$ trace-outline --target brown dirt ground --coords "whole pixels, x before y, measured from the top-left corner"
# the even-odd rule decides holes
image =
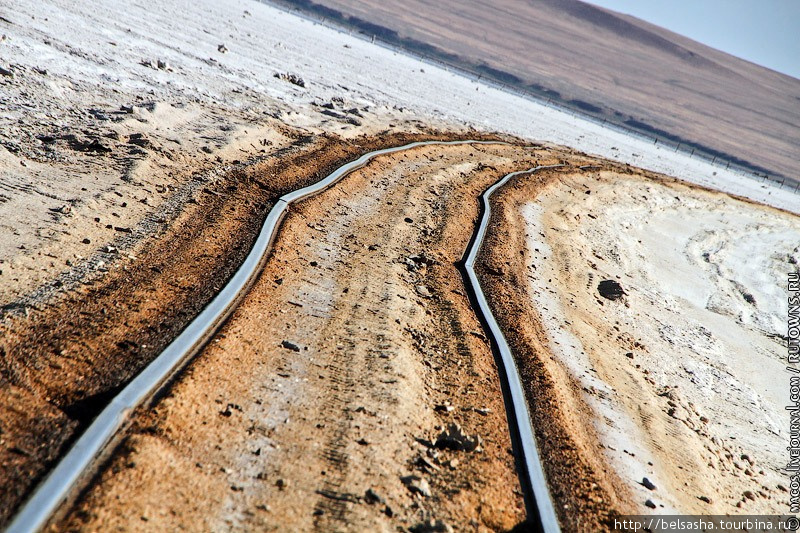
[[[120,455],[113,459],[88,493],[58,530],[129,529],[395,530],[431,518],[442,519],[458,529],[508,531],[525,520],[494,359],[472,311],[455,264],[461,258],[478,216],[477,195],[507,172],[533,166],[535,159],[556,160],[551,152],[495,145],[476,147],[432,147],[381,158],[329,190],[291,210],[261,278],[214,342],[190,366],[163,400],[139,418]],[[482,438],[482,452],[438,450],[432,444],[444,424],[455,421]],[[430,498],[411,493],[400,480],[405,475],[418,475],[430,483]],[[409,269],[405,259],[418,253],[431,260],[417,270]],[[364,495],[371,487],[386,503],[368,504]],[[284,339],[298,345],[299,353],[280,345]],[[432,296],[421,296],[419,285],[427,287]]]
[[[154,358],[209,300],[245,256],[268,209],[279,195],[317,180],[331,170],[369,150],[424,139],[454,136],[434,133],[426,134],[397,133],[345,140],[329,135],[310,137],[295,136],[295,142],[287,148],[243,165],[199,191],[158,235],[129,251],[136,259],[120,254],[109,261],[107,274],[99,279],[86,272],[84,285],[36,305],[26,316],[8,316],[0,325],[0,428],[0,477],[5,481],[0,488],[0,523],[4,522],[71,440],[117,390]]]

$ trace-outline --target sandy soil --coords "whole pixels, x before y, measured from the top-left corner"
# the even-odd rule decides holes
[[[495,239],[514,240],[526,251],[523,257],[491,250],[487,262],[509,261],[516,282],[505,288],[485,275],[488,284],[496,288],[496,305],[507,312],[506,297],[518,298],[517,308],[538,325],[512,334],[521,359],[532,367],[531,379],[543,379],[555,389],[564,425],[594,476],[611,469],[624,486],[602,486],[624,512],[650,512],[644,503],[652,500],[658,511],[701,514],[780,513],[788,509],[784,467],[787,427],[783,407],[788,401],[788,379],[784,368],[786,304],[780,293],[788,271],[797,267],[800,222],[796,216],[665,179],[607,168],[589,174],[569,172],[519,181],[500,196]],[[627,295],[614,302],[598,294],[600,280],[618,280]],[[645,477],[657,486],[652,491],[642,484]]]
[[[544,151],[498,146],[431,147],[382,158],[322,195],[301,204],[286,221],[264,275],[225,328],[164,399],[138,422],[138,428],[99,481],[61,529],[190,530],[394,530],[396,526],[411,527],[433,517],[461,530],[509,530],[525,518],[493,358],[470,307],[454,263],[462,256],[477,216],[477,194],[508,171],[532,166],[537,158],[558,159]],[[455,422],[481,439],[480,451],[471,452],[442,449],[433,445],[445,425]],[[430,494],[414,494],[401,479],[416,474],[430,486]],[[377,504],[365,496],[369,488],[386,501]]]

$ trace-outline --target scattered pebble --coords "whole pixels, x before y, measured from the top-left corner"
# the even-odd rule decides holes
[[[410,530],[413,533],[452,533],[453,529],[451,526],[442,520],[429,519],[423,522],[421,522],[411,527]]]
[[[419,285],[415,287],[417,294],[421,297],[425,298],[429,298],[433,295],[430,292],[428,288],[422,285]]]
[[[385,504],[384,498],[382,497],[371,488],[370,488],[365,491],[364,500],[367,504],[374,504],[376,503],[381,504]]]
[[[410,475],[401,478],[402,483],[413,493],[418,493],[425,497],[431,497],[430,487],[428,483],[425,479],[415,475]]]
[[[441,432],[436,441],[435,446],[441,449],[445,448],[454,450],[471,452],[477,450],[481,442],[480,437],[476,435],[470,436],[465,433],[459,424],[455,423],[450,423],[445,430]]]
[[[296,344],[292,342],[287,340],[283,340],[281,343],[281,346],[286,349],[296,352],[300,352],[301,351],[300,347]]]
[[[274,77],[291,83],[300,87],[305,88],[305,81],[301,77],[294,74],[288,73],[275,73]]]
[[[620,284],[614,280],[603,280],[598,285],[598,291],[601,296],[609,300],[617,300],[623,297],[626,293]]]

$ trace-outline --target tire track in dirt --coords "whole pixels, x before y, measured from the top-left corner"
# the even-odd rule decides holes
[[[4,483],[0,496],[4,521],[72,439],[120,387],[150,361],[192,319],[232,273],[249,248],[272,201],[284,192],[312,182],[364,151],[413,141],[454,136],[435,134],[400,134],[344,140],[329,136],[299,138],[293,146],[239,168],[202,189],[171,222],[171,228],[131,250],[138,258],[116,255],[107,275],[60,297],[41,302],[39,308],[28,316],[7,317],[1,326],[0,352],[3,356],[0,419],[5,433],[0,454]]]
[[[500,146],[482,147],[423,148],[376,161],[328,191],[291,209],[259,283],[215,341],[139,424],[125,445],[126,452],[114,459],[62,527],[104,528],[119,526],[135,529],[146,527],[232,528],[236,529],[286,527],[305,529],[408,527],[438,517],[458,527],[481,524],[494,530],[507,529],[524,519],[494,360],[467,301],[454,262],[460,259],[477,217],[477,195],[506,172],[532,166],[535,158],[547,152]],[[431,447],[442,427],[453,420],[482,437],[482,452],[459,452]],[[405,487],[400,478],[407,475],[426,479],[427,488],[412,480]],[[366,490],[371,489],[386,503],[369,505]]]

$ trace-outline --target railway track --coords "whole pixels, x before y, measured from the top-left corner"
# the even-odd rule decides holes
[[[170,382],[210,340],[236,308],[257,278],[268,256],[283,219],[291,205],[325,190],[378,156],[429,145],[482,144],[498,144],[493,141],[466,141],[424,141],[370,152],[341,167],[317,183],[282,196],[275,204],[268,215],[253,247],[242,265],[223,289],[171,344],[115,397],[92,423],[34,492],[8,526],[8,533],[40,531],[57,516],[60,509],[78,494],[114,449],[129,424],[136,409],[149,405]],[[486,232],[491,212],[489,201],[493,192],[515,176],[561,165],[538,167],[508,174],[482,195],[482,216],[461,267],[477,313],[483,321],[496,354],[509,411],[507,416],[520,458],[522,484],[525,488],[529,514],[544,532],[560,531],[539,458],[522,386],[513,357],[483,294],[474,269],[475,262]]]

